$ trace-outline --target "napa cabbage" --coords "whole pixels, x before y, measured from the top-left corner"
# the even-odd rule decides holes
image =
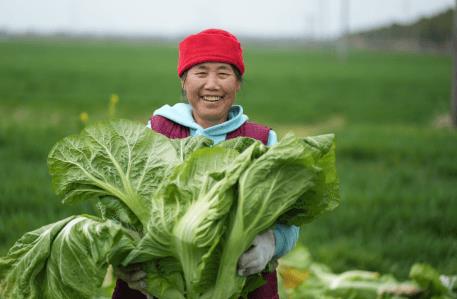
[[[270,228],[277,222],[300,225],[311,221],[325,211],[335,208],[339,203],[338,180],[336,173],[334,136],[330,134],[304,138],[288,135],[272,147],[267,147],[258,141],[248,138],[237,138],[214,145],[208,138],[198,137],[171,140],[135,122],[122,120],[102,123],[88,127],[79,134],[64,138],[53,147],[48,157],[48,166],[54,192],[66,203],[89,200],[95,202],[99,212],[98,216],[83,215],[73,216],[25,234],[0,261],[0,295],[4,298],[91,298],[101,284],[108,265],[124,265],[143,262],[148,273],[148,289],[156,298],[239,298],[261,282],[261,278],[255,275],[247,279],[236,274],[237,262],[242,253],[247,250],[256,235]]]

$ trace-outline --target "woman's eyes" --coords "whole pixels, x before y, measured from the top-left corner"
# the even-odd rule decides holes
[[[217,76],[224,78],[225,78],[231,75],[229,74],[231,73],[221,72],[216,74],[218,75]],[[208,74],[208,72],[202,72],[204,71],[195,73],[196,76],[201,77],[206,77]]]

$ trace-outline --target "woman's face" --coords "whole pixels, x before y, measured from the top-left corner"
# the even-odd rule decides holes
[[[206,62],[194,66],[188,70],[185,78],[181,81],[182,87],[189,102],[192,107],[194,119],[200,125],[205,128],[222,123],[227,120],[228,113],[236,98],[236,94],[240,88],[240,83],[233,69],[228,63]]]

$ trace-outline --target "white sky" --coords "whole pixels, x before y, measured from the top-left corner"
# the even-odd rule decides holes
[[[279,1],[259,0],[191,0],[185,1],[169,0],[34,0],[0,0],[0,29],[16,32],[59,32],[158,35],[173,37],[195,32],[207,28],[224,28],[237,35],[285,37],[300,37],[304,36],[327,37],[338,35],[342,31],[340,11],[342,0],[283,0]],[[394,21],[402,23],[409,22],[421,16],[427,16],[455,5],[455,0],[350,0],[349,27],[351,31],[374,27],[383,24],[388,24]]]

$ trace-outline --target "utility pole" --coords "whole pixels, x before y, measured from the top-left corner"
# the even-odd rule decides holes
[[[453,33],[452,40],[452,46],[453,68],[452,83],[451,104],[451,113],[452,123],[455,129],[456,127],[457,129],[457,0],[455,0],[454,15]]]
[[[342,30],[337,49],[338,53],[338,56],[341,61],[346,61],[348,53],[348,49],[349,27],[349,14],[350,0],[341,0],[341,11],[340,15],[341,19],[341,26]]]

